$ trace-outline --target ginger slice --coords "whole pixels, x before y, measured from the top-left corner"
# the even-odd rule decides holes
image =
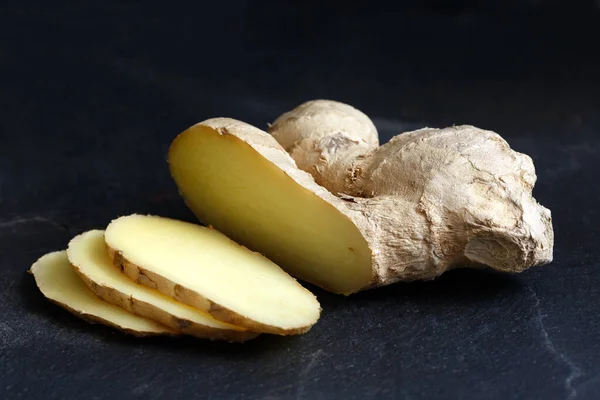
[[[136,282],[150,287],[174,299],[206,312],[218,320],[246,328],[252,331],[285,335],[305,333],[319,319],[321,308],[315,296],[270,260],[239,245],[215,230],[186,222],[153,216],[132,215],[111,221],[105,232],[105,239],[109,255],[115,265]]]
[[[182,333],[201,338],[229,340],[227,341],[238,342],[249,340],[259,335],[239,327],[216,320],[206,313],[172,299],[152,289],[134,282],[113,265],[107,253],[104,238],[104,231],[98,230],[92,230],[75,237],[69,244],[67,252],[69,260],[82,279],[93,292],[100,298],[137,315],[153,320]]]
[[[172,330],[151,320],[133,314],[121,308],[106,302],[98,298],[94,294],[79,277],[69,263],[66,251],[59,251],[45,254],[33,264],[29,271],[34,276],[37,286],[46,298],[77,316],[91,323],[98,323],[116,328],[122,331],[136,336],[167,335],[176,334]]]

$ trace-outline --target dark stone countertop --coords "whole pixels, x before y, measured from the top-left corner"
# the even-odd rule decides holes
[[[139,398],[350,399],[600,399],[600,206],[600,13],[597,8],[577,11],[500,11],[490,14],[471,9],[417,10],[408,7],[374,11],[367,6],[340,8],[340,2],[266,2],[222,2],[193,10],[111,1],[91,5],[3,5],[0,14],[0,306],[0,398],[94,399]],[[136,339],[104,327],[89,325],[45,300],[26,271],[41,254],[64,248],[72,236],[91,228],[103,228],[112,218],[134,212],[151,213],[193,221],[168,175],[165,152],[175,135],[195,122],[214,116],[230,116],[264,127],[282,112],[312,98],[329,98],[354,104],[373,118],[384,142],[399,132],[425,126],[440,127],[456,124],[471,124],[499,132],[516,150],[532,155],[538,172],[535,198],[553,212],[556,242],[554,263],[513,276],[484,271],[457,270],[428,283],[399,284],[345,298],[313,288],[323,307],[322,319],[308,334],[298,337],[264,336],[242,346],[183,338]]]

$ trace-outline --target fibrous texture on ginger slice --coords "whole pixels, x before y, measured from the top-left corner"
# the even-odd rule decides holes
[[[89,322],[103,324],[137,336],[143,336],[167,334],[175,334],[172,330],[153,321],[133,314],[121,308],[106,302],[98,298],[94,294],[79,277],[69,263],[66,251],[59,251],[44,255],[31,266],[30,273],[34,276],[37,286],[46,298],[77,316]]]
[[[531,194],[536,179],[532,161],[528,156],[513,151],[498,134],[470,126],[420,130],[399,135],[383,146],[378,147],[377,131],[366,115],[347,105],[329,101],[315,101],[303,105],[279,118],[270,128],[271,135],[242,122],[226,118],[215,118],[193,126],[178,136],[170,147],[169,160],[171,172],[185,201],[202,222],[210,224],[235,240],[271,258],[293,275],[337,293],[350,293],[403,280],[430,279],[453,267],[487,265],[500,271],[519,272],[531,266],[545,264],[552,260],[553,236],[550,212],[535,201]]]
[[[297,281],[268,259],[241,246],[215,230],[186,222],[152,216],[132,215],[111,221],[105,232],[106,245],[113,264],[121,268],[126,275],[138,283],[151,287],[172,298],[208,313],[216,319],[254,331],[287,335],[305,333],[320,317],[320,306],[314,295],[300,285]]]
[[[104,231],[94,230],[81,234],[70,241],[67,252],[69,260],[81,278],[98,297],[135,314],[153,320],[180,332],[202,338],[227,340],[232,341],[244,341],[257,337],[257,333],[216,320],[206,313],[172,299],[155,290],[136,283],[123,274],[117,267],[113,266],[107,253],[104,238]]]

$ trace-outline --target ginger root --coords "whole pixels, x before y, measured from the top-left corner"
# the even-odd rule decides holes
[[[503,272],[516,272],[552,261],[553,235],[550,212],[533,199],[532,190],[536,177],[532,161],[528,156],[515,152],[498,134],[470,126],[460,126],[443,129],[423,129],[399,135],[379,148],[376,128],[368,117],[350,106],[332,101],[319,100],[306,103],[278,118],[269,129],[271,135],[245,123],[227,118],[210,119],[188,129],[175,139],[168,154],[171,173],[188,205],[201,221],[210,224],[236,241],[264,254],[293,275],[334,292],[346,294],[399,281],[431,279],[452,268],[485,265]]]

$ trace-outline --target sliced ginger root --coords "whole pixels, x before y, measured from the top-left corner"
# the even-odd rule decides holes
[[[253,331],[285,335],[305,333],[319,319],[321,308],[314,295],[300,285],[297,281],[268,259],[241,246],[215,230],[190,223],[152,216],[132,215],[111,221],[105,232],[106,247],[114,265],[119,267],[130,278],[138,283],[152,288],[176,300],[208,313],[215,319]]]
[[[210,119],[188,129],[175,139],[169,151],[170,171],[185,201],[198,218],[242,244],[267,256],[295,276],[334,292],[346,294],[399,281],[431,279],[452,268],[485,264],[499,271],[516,272],[552,261],[553,237],[550,212],[535,201],[531,194],[536,178],[532,161],[528,156],[513,151],[499,135],[470,126],[420,130],[399,135],[378,148],[377,130],[367,116],[350,106],[335,102],[320,100],[306,103],[276,120],[270,129],[271,135],[245,123],[227,118]]]
[[[30,272],[34,277],[37,285],[44,296],[54,303],[69,311],[75,315],[91,323],[98,323],[116,328],[122,331],[136,336],[167,335],[176,334],[172,330],[151,320],[137,316],[123,309],[99,299],[94,294],[79,277],[69,263],[66,251],[59,251],[44,255],[32,265]]]
[[[258,334],[239,327],[216,320],[206,313],[202,312],[182,303],[176,301],[152,289],[134,282],[113,265],[107,253],[104,238],[104,231],[94,230],[81,234],[70,241],[67,252],[69,260],[83,281],[99,298],[137,315],[150,319],[179,332],[201,338],[218,339],[236,342],[242,342],[256,337]]]

